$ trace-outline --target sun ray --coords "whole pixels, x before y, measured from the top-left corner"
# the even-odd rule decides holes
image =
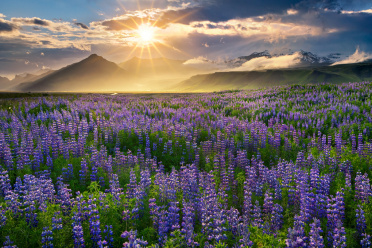
[[[153,47],[158,53],[162,59],[173,72],[177,72],[176,71],[173,65],[168,62],[170,61],[167,61],[165,57],[161,51],[160,51],[156,45],[157,44],[153,44]]]
[[[149,56],[152,69],[153,73],[156,74],[155,68],[154,65],[152,58],[151,50],[149,45],[148,44],[147,48]]]
[[[184,52],[181,50],[173,46],[171,46],[164,42],[160,41],[158,41],[158,43],[169,48],[174,50],[186,56],[189,56],[190,58],[191,55],[185,52]]]
[[[136,74],[138,74],[141,63],[141,59],[139,59],[138,62],[136,70]],[[142,58],[144,48],[142,45],[140,54],[139,58]]]

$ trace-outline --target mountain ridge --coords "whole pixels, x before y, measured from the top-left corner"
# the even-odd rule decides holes
[[[327,66],[304,68],[278,69],[274,69],[258,71],[237,71],[217,72],[210,74],[196,75],[176,85],[173,89],[177,91],[198,92],[215,91],[235,89],[254,89],[289,84],[326,83],[343,83],[363,81],[368,81],[372,80],[372,63],[359,63],[355,64],[344,64],[332,66]]]

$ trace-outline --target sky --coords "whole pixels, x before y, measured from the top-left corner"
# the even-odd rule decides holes
[[[372,1],[366,0],[217,0],[35,0],[1,0],[0,5],[0,75],[10,76],[27,71],[29,72],[47,68],[56,69],[78,61],[94,53],[98,54],[109,60],[120,63],[134,56],[147,58],[162,57],[195,61],[199,58],[203,60],[225,60],[267,50],[273,54],[278,54],[305,50],[324,56],[333,53],[339,53],[346,59],[370,58],[372,53]]]

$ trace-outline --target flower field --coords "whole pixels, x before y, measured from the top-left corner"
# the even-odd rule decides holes
[[[91,94],[17,98],[0,100],[0,244],[9,247],[371,247],[372,223],[372,83],[351,83],[339,85],[298,85],[247,91],[231,91],[196,94],[179,94],[107,95]]]

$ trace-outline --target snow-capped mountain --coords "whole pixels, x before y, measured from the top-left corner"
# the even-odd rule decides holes
[[[247,56],[241,56],[237,58],[231,60],[227,60],[226,63],[229,67],[233,68],[242,66],[245,63],[253,59],[263,57],[268,58],[273,58],[288,55],[292,55],[297,53],[298,57],[296,58],[301,62],[297,64],[297,67],[312,66],[329,65],[333,63],[338,59],[339,59],[341,54],[337,53],[333,53],[326,56],[319,56],[311,52],[306,51],[302,50],[298,51],[291,51],[291,50],[287,53],[276,54],[272,54],[267,50],[260,52],[254,52]]]

